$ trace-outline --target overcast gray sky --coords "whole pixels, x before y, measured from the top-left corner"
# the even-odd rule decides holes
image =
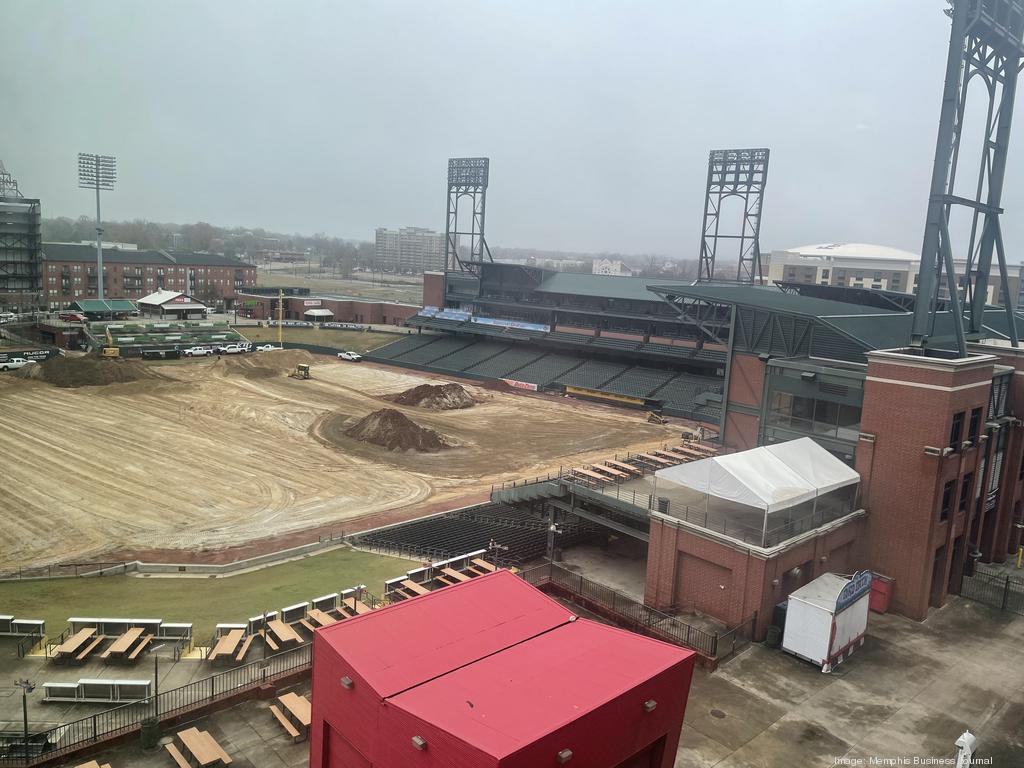
[[[376,226],[420,225],[443,230],[447,157],[485,155],[491,158],[487,240],[493,245],[569,250],[654,251],[690,258],[697,252],[708,150],[712,148],[766,146],[772,151],[762,230],[762,249],[825,241],[863,241],[919,250],[937,124],[949,27],[943,0],[744,0],[642,2],[635,0],[406,1],[400,2],[217,0],[1,0],[4,62],[0,69],[0,157],[28,195],[42,198],[44,216],[91,214],[92,197],[76,187],[76,153],[87,150],[119,156],[118,190],[105,196],[105,218],[211,223],[370,239]],[[1024,188],[1019,147],[1011,155],[1004,197],[1010,254],[1021,251]]]

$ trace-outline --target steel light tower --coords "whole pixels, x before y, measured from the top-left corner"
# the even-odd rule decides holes
[[[966,341],[982,337],[993,254],[995,250],[1011,345],[1018,346],[1016,322],[1008,289],[1005,252],[1000,224],[1001,200],[1016,85],[1024,54],[1024,3],[1020,0],[949,0],[952,7],[945,12],[952,20],[938,134],[919,272],[911,344],[923,348],[934,333],[942,284],[946,284],[959,356],[966,357]],[[979,168],[966,167],[968,189],[958,195],[955,191],[961,156],[961,141],[967,116],[968,91],[973,81],[981,84],[982,103],[988,97]],[[966,211],[971,221],[967,245],[959,249],[966,261],[962,287],[954,270],[954,247],[950,233],[950,216],[952,211]]]
[[[721,255],[718,241],[732,241],[726,250],[738,256],[736,281],[743,283],[759,283],[763,280],[759,241],[760,224],[770,151],[766,148],[713,150],[709,154],[708,170],[701,242],[698,281],[715,280],[716,258]],[[722,208],[730,197],[743,201],[742,221],[723,221],[721,217]]]
[[[104,284],[102,248],[102,233],[100,202],[100,190],[113,190],[116,179],[116,158],[112,156],[101,155],[88,153],[78,153],[78,164],[79,188],[94,189],[96,198],[97,298],[102,301],[104,297]]]
[[[450,158],[448,162],[448,188],[446,218],[445,258],[447,270],[468,270],[468,265],[464,263],[458,253],[459,237],[465,234],[469,239],[469,261],[493,260],[485,239],[486,194],[489,178],[489,159],[482,157],[469,158]],[[466,199],[470,205],[469,230],[465,229],[465,224],[459,225],[459,204]]]

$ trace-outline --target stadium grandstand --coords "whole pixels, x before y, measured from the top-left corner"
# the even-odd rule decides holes
[[[226,323],[218,323],[210,321],[170,321],[155,323],[109,322],[90,322],[86,328],[87,347],[89,351],[97,351],[108,348],[118,348],[120,357],[143,357],[149,352],[174,353],[193,347],[213,347],[246,341],[244,337]]]
[[[647,288],[665,281],[565,273],[501,263],[477,264],[478,276],[468,272],[429,273],[425,276],[424,307],[405,324],[432,333],[408,337],[373,352],[368,358],[410,368],[484,380],[502,380],[515,387],[566,394],[662,411],[668,415],[719,423],[727,347],[707,342],[696,327],[680,320],[675,309]]]

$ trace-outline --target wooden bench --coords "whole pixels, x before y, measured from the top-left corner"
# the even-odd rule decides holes
[[[236,661],[243,661],[248,650],[253,641],[255,635],[249,634],[244,640],[236,656],[235,657]]]
[[[95,760],[91,760],[87,762],[79,765],[74,768],[111,768],[110,764],[105,764],[101,765]]]
[[[314,608],[309,610],[309,616],[322,627],[329,626],[337,622],[337,619],[329,613]]]
[[[664,458],[646,453],[636,454],[641,458],[647,460],[647,461],[656,465],[669,466],[673,464],[673,462]]]
[[[164,746],[167,751],[175,762],[180,768],[193,768],[188,761],[178,748],[172,743],[166,743]]]
[[[450,578],[442,574],[435,574],[434,579],[438,582],[443,586],[451,586],[458,582],[456,582]]]
[[[401,585],[415,596],[424,595],[429,593],[429,591],[420,585],[408,579],[401,581]]]
[[[482,570],[486,572],[493,572],[497,570],[495,566],[483,560],[475,557],[472,561],[473,565]]]
[[[75,656],[75,660],[82,663],[89,655],[95,649],[104,641],[105,637],[101,635],[96,637],[89,643]]]
[[[575,474],[583,475],[583,476],[603,482],[608,482],[609,478],[605,476],[584,468],[573,468],[571,471]]]
[[[444,567],[441,572],[453,580],[459,582],[469,581],[471,578],[449,567]]]
[[[299,620],[299,624],[309,631],[311,633],[315,632],[315,627],[304,618]]]
[[[275,704],[270,704],[269,709],[275,718],[291,737],[293,742],[301,740],[302,736],[298,729],[294,726]]]
[[[127,658],[132,661],[136,659],[141,654],[143,650],[147,648],[154,638],[154,635],[146,635],[134,650],[129,654]]]
[[[597,471],[605,473],[615,478],[628,478],[627,474],[615,468],[602,464],[596,464],[591,467]]]
[[[633,474],[642,474],[643,471],[634,466],[626,463],[615,460],[606,460],[605,464],[615,467],[625,472]]]
[[[270,634],[262,630],[261,629],[260,634],[269,648],[274,651],[278,651],[280,649],[278,645],[270,636]]]

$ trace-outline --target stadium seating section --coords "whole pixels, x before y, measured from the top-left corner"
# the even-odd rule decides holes
[[[489,503],[479,506],[376,530],[356,537],[352,542],[357,546],[415,553],[427,558],[452,557],[462,553],[489,548],[492,541],[502,546],[501,558],[522,564],[546,554],[548,522],[541,515],[500,503]],[[598,530],[588,523],[560,525],[559,546],[569,546],[593,536]]]
[[[613,379],[603,384],[602,389],[611,392],[634,397],[647,398],[674,376],[676,372],[659,369],[653,369],[637,366],[629,369]]]

